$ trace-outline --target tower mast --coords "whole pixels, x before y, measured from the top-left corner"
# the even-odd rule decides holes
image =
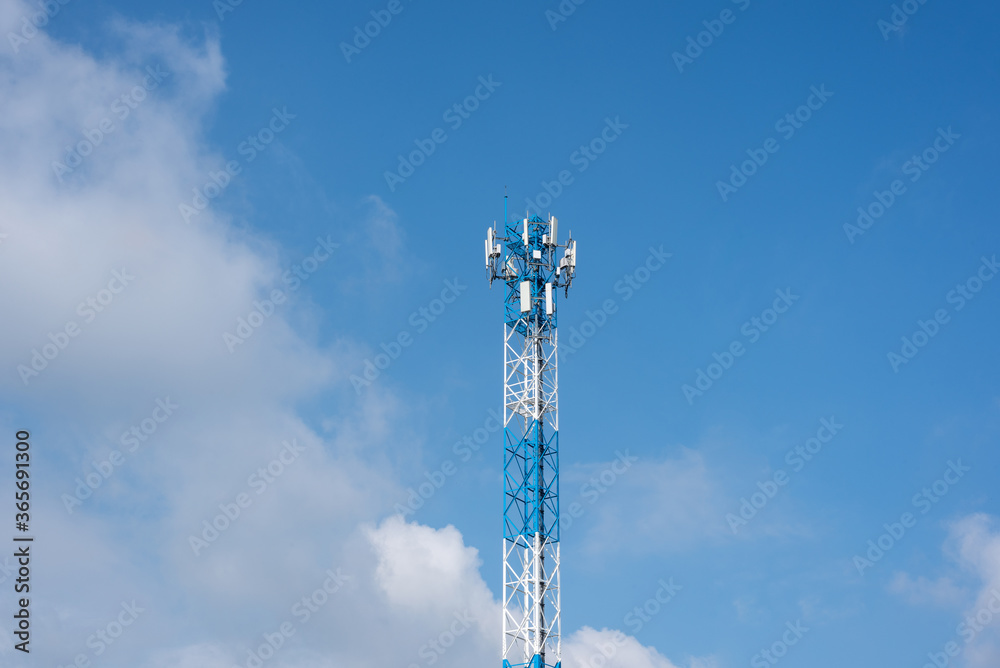
[[[517,221],[506,220],[506,195],[503,237],[498,237],[495,226],[487,229],[486,262],[491,286],[495,279],[504,283],[504,436],[503,573],[503,617],[502,668],[561,668],[561,619],[559,525],[557,290],[562,287],[567,294],[576,270],[576,243],[571,237],[563,247],[558,244],[556,217],[529,216]]]

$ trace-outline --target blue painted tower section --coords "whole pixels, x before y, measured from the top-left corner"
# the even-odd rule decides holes
[[[558,428],[546,429],[544,415],[524,415],[523,423],[507,424],[504,429],[504,539],[513,542],[518,535],[532,542],[537,535],[554,542],[559,541]],[[505,325],[527,341],[529,350],[534,346],[535,358],[545,364],[540,342],[550,337],[553,343],[557,326],[557,290],[551,287],[552,314],[546,314],[545,286],[556,284],[555,269],[547,256],[552,252],[542,242],[543,229],[547,230],[548,222],[537,216],[529,219],[529,244],[524,246],[522,232],[517,229],[523,222],[508,223],[506,227],[507,249],[513,257],[530,257],[537,250],[543,255],[540,261],[514,262],[518,270],[505,278]],[[522,313],[521,283],[528,283],[531,310]]]
[[[503,548],[504,560],[503,621],[503,668],[561,668],[561,630],[559,492],[558,371],[558,341],[557,312],[559,287],[567,291],[575,272],[576,244],[571,238],[564,247],[558,244],[556,219],[535,216],[505,223],[502,238],[491,228],[487,230],[486,261],[491,280],[502,280],[504,285],[504,431]]]

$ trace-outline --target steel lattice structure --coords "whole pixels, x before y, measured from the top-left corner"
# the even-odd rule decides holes
[[[568,292],[576,267],[576,242],[570,238],[564,247],[557,244],[557,218],[546,220],[536,216],[508,222],[505,209],[505,237],[498,237],[494,228],[487,229],[486,260],[491,284],[496,279],[504,282],[504,435],[503,574],[503,668],[561,668],[561,623],[559,515],[557,294],[560,287]]]

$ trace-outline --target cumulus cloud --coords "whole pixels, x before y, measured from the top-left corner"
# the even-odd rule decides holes
[[[377,584],[392,605],[405,609],[424,611],[430,606],[450,611],[469,609],[479,619],[499,619],[499,609],[493,601],[492,595],[478,575],[481,562],[475,549],[464,545],[460,532],[451,526],[438,530],[415,524],[406,524],[399,515],[386,520],[376,529],[369,529],[368,536],[380,555],[375,574]]]
[[[618,630],[604,629],[598,631],[589,627],[583,627],[567,639],[563,644],[563,660],[565,665],[583,668],[678,668],[678,666],[652,647],[643,646],[638,640]],[[713,657],[693,657],[686,664],[687,668],[716,668],[717,662]]]
[[[915,578],[905,573],[897,573],[890,585],[890,591],[902,596],[912,604],[933,604],[950,607],[961,607],[963,611],[957,625],[953,641],[961,648],[963,664],[969,668],[991,668],[1000,664],[1000,529],[995,518],[978,512],[950,524],[944,551],[950,566],[955,572],[955,577],[944,576],[934,581],[922,576]]]
[[[962,639],[966,643],[965,656],[969,668],[985,668],[1000,665],[1000,572],[1000,529],[995,518],[981,513],[962,518],[951,526],[946,551],[966,573],[971,574],[978,583],[978,588],[973,605],[967,608],[964,617]]]
[[[589,627],[584,627],[571,636],[564,645],[564,660],[566,664],[588,668],[600,665],[609,668],[677,668],[676,665],[658,653],[655,649],[642,646],[634,639],[617,630],[603,629],[599,631]]]
[[[39,635],[49,638],[33,654],[55,665],[82,654],[110,665],[140,665],[144,661],[199,665],[210,656],[236,654],[291,610],[290,592],[312,592],[325,572],[346,560],[347,539],[361,522],[378,518],[401,493],[392,477],[362,461],[357,449],[417,448],[413,438],[395,430],[393,404],[368,395],[334,409],[337,428],[320,438],[291,407],[296,399],[337,384],[358,362],[350,341],[318,349],[291,325],[294,314],[312,307],[279,281],[285,259],[278,243],[248,226],[232,225],[223,207],[212,204],[186,223],[178,209],[223,166],[226,157],[203,144],[203,121],[225,88],[225,67],[218,42],[212,36],[189,38],[178,27],[115,21],[108,26],[108,53],[99,57],[37,33],[16,52],[0,53],[0,130],[6,150],[0,160],[0,198],[3,208],[0,281],[15,287],[2,295],[4,316],[17,325],[0,329],[0,393],[45,444],[36,466],[46,474],[34,507],[40,538],[51,545],[37,556],[37,572],[49,574],[49,586],[32,601]],[[286,302],[261,308],[265,320],[231,353],[222,338],[277,288],[285,288]],[[121,604],[133,602],[144,611],[113,644],[100,638]],[[6,0],[0,14],[5,32],[34,8]],[[133,451],[124,446],[129,430],[145,421],[152,426]],[[175,407],[165,421],[153,421],[158,399]],[[393,229],[396,217],[377,210],[384,228]],[[102,475],[115,449],[125,458]]]

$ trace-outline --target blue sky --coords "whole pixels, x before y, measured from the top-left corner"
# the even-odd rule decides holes
[[[581,245],[578,279],[560,307],[563,344],[611,300],[612,310],[561,367],[562,496],[586,509],[565,531],[563,550],[565,665],[587,665],[617,629],[630,636],[607,666],[714,668],[756,666],[924,665],[954,640],[961,651],[947,665],[981,668],[1000,662],[1000,634],[988,624],[966,643],[958,624],[986,609],[1000,582],[1000,511],[989,487],[998,466],[997,253],[998,9],[988,2],[773,2],[432,4],[416,1],[319,4],[67,2],[37,34],[24,27],[37,7],[2,1],[0,270],[5,290],[0,426],[33,433],[38,589],[31,660],[1,628],[3,665],[68,665],[80,653],[103,666],[235,666],[335,567],[352,578],[265,666],[432,666],[420,648],[466,610],[478,620],[435,665],[497,661],[501,450],[496,432],[466,461],[455,445],[485,427],[501,393],[501,293],[488,287],[481,254],[485,226],[521,212],[540,196]],[[150,611],[99,656],[86,640],[133,598]],[[242,492],[254,503],[201,553],[191,547],[190,536]],[[118,448],[125,462],[69,513],[64,496]],[[35,374],[20,370],[71,320],[83,331]],[[855,560],[909,511],[914,522],[870,568]],[[263,490],[248,478],[295,439],[304,447]],[[402,334],[413,340],[370,384],[358,384],[366,364]],[[413,514],[392,518],[411,490],[446,469],[445,482]],[[646,622],[627,616],[672,579],[683,588]],[[796,622],[809,629],[779,660],[762,656]],[[152,416],[156,431],[130,453],[120,435]],[[625,451],[636,460],[606,488],[591,484]],[[743,526],[726,517],[769,489],[774,493]],[[114,297],[91,321],[77,305],[107,288]],[[375,12],[385,23],[375,36],[346,50]],[[71,171],[67,149],[99,140]],[[3,461],[0,493],[12,490],[12,462]],[[155,401],[168,398],[181,406],[164,421]],[[456,299],[430,319],[443,292]],[[110,284],[124,268],[135,282]],[[796,447],[818,450],[806,463]]]

